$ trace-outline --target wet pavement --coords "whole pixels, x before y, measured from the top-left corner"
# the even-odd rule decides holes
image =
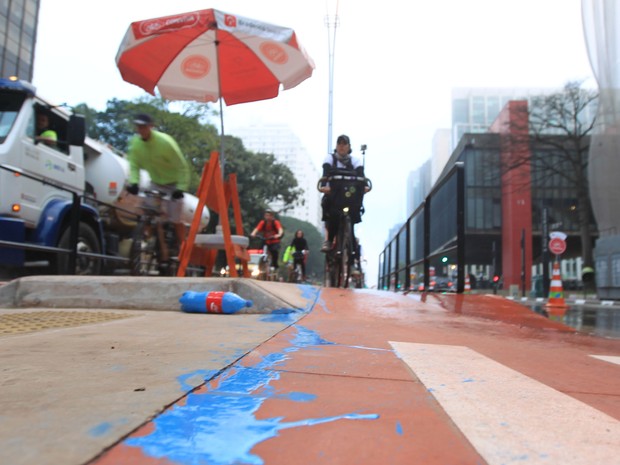
[[[327,289],[304,285],[226,281],[239,293],[250,293],[259,304],[254,314],[200,315],[182,313],[172,304],[181,288],[227,285],[221,281],[166,279],[136,283],[133,291],[140,302],[128,300],[131,284],[74,280],[72,292],[68,283],[23,282],[13,287],[10,306],[0,310],[0,317],[13,316],[23,323],[29,314],[56,313],[55,325],[0,337],[0,463],[15,465],[46,465],[343,464],[557,464],[617,464],[620,448],[620,340],[585,333],[538,314],[519,303],[493,295],[404,295],[380,291]],[[67,297],[91,295],[91,308],[80,307],[80,300]]]
[[[532,309],[536,313],[563,323],[575,329],[580,332],[606,338],[620,339],[620,307],[616,306],[606,305],[600,304],[568,304],[563,315],[550,315],[545,305],[537,304],[529,304],[528,307]]]

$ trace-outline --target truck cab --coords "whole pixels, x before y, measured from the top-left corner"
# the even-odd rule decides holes
[[[82,117],[70,114],[63,109],[39,98],[34,87],[23,81],[0,78],[0,184],[0,239],[49,246],[59,246],[62,236],[67,233],[70,206],[75,195],[83,195],[85,186],[85,179],[83,147],[85,136],[85,123]],[[4,258],[9,255],[8,264],[18,265],[27,259],[22,251],[13,250],[10,254],[0,254],[0,264],[7,264]],[[96,210],[85,214],[91,217],[93,230],[96,229]],[[46,127],[41,127],[41,122],[47,122]],[[89,210],[85,205],[85,213]]]

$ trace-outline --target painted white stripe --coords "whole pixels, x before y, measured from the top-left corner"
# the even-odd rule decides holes
[[[620,365],[620,356],[614,356],[596,355],[591,355],[591,357],[595,358],[612,363],[619,365]]]
[[[620,428],[619,421],[577,400],[490,359],[466,347],[396,342],[390,342],[396,352],[431,393],[478,452],[491,465],[526,464],[599,465],[617,465],[619,460]]]

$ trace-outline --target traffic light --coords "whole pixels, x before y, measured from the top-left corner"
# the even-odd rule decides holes
[[[497,284],[499,282],[500,278],[500,276],[498,275],[494,275],[493,278],[493,283]]]
[[[446,263],[448,262],[448,258],[447,256],[443,256],[441,259],[441,262],[445,264]]]

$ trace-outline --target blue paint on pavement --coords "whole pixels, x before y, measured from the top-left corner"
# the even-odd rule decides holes
[[[403,435],[403,430],[402,426],[400,422],[397,422],[396,425],[396,431],[398,435]]]
[[[195,371],[178,376],[177,379],[183,392],[191,391],[193,389],[197,386],[203,384],[205,380],[208,380],[215,376],[220,370],[195,370]],[[189,384],[188,380],[196,377],[200,377],[200,381],[193,384]]]
[[[262,358],[260,362],[251,367],[234,366],[208,384],[206,392],[201,391],[190,393],[183,405],[177,404],[164,412],[154,420],[154,431],[149,435],[129,438],[124,441],[124,445],[140,448],[145,455],[157,458],[163,458],[180,465],[196,465],[206,463],[212,465],[239,464],[262,465],[264,460],[250,452],[256,444],[278,435],[280,430],[298,427],[311,427],[319,424],[341,420],[372,420],[380,417],[376,414],[351,413],[323,418],[309,418],[293,422],[283,422],[281,417],[257,419],[255,415],[265,400],[272,398],[284,399],[296,402],[311,402],[317,397],[312,394],[299,392],[282,393],[275,391],[269,383],[280,378],[280,372],[271,368],[283,363],[288,357],[285,353],[274,353]],[[287,352],[298,348],[334,344],[320,337],[317,333],[302,326],[294,326],[296,333],[291,342],[293,347],[283,350]]]
[[[114,427],[127,424],[128,420],[125,418],[120,418],[112,422],[103,422],[91,428],[88,432],[91,437],[99,438],[104,436],[108,434],[112,431]]]
[[[103,422],[89,430],[89,434],[93,437],[101,437],[108,433],[112,428],[112,424],[108,422]]]
[[[260,317],[260,322],[275,323],[280,323],[290,325],[299,319],[299,312],[290,311],[290,308],[288,312],[281,312],[278,310],[274,310],[271,314],[267,314]]]
[[[291,341],[294,346],[289,350],[297,350],[300,348],[306,348],[312,346],[335,345],[335,343],[326,340],[320,337],[320,336],[316,331],[308,329],[303,326],[299,325],[294,325],[297,330],[296,334]]]

